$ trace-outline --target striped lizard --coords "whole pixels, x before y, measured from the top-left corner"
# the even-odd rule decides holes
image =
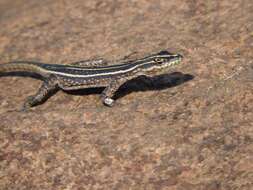
[[[22,61],[5,63],[6,64],[0,64],[0,73],[11,72],[23,72],[34,73],[40,75],[44,81],[36,94],[28,97],[24,104],[23,109],[26,109],[39,104],[53,91],[60,89],[65,90],[71,90],[88,88],[99,87],[105,87],[101,95],[102,102],[108,106],[113,106],[114,101],[113,96],[120,86],[127,81],[141,75],[152,76],[163,73],[173,66],[177,64],[181,61],[182,57],[180,54],[172,54],[166,51],[161,51],[161,52],[147,56],[146,57],[134,60],[122,61],[118,61],[117,64],[109,65],[107,61],[103,59],[98,59],[82,61],[68,64],[47,64],[43,63]]]

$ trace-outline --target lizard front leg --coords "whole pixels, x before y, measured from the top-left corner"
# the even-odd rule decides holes
[[[31,107],[37,105],[41,103],[47,98],[50,93],[56,90],[57,90],[57,81],[54,79],[48,79],[43,82],[43,83],[36,94],[28,97],[25,102],[22,110],[26,110]]]
[[[112,81],[103,91],[101,95],[102,102],[106,105],[112,107],[114,103],[114,100],[111,98],[115,95],[114,94],[119,88],[126,80],[114,80],[116,81]]]

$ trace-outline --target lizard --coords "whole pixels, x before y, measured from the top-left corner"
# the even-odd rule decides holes
[[[110,107],[114,105],[114,100],[113,98],[114,94],[122,84],[132,79],[142,75],[148,76],[152,76],[163,73],[175,65],[181,62],[183,56],[180,54],[173,54],[166,51],[160,51],[160,52],[149,55],[145,57],[133,60],[121,61],[115,62],[117,63],[108,65],[108,61],[104,59],[97,59],[81,61],[67,64],[50,64],[37,62],[21,61],[10,62],[2,64],[0,64],[0,73],[14,73],[18,72],[35,73],[42,77],[43,82],[36,94],[28,97],[23,105],[23,109],[25,110],[42,103],[48,96],[52,92],[56,90],[72,90],[89,88],[104,87],[104,89],[101,94],[101,99],[104,104]]]

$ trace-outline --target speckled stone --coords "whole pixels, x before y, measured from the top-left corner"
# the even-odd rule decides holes
[[[44,189],[117,189],[198,190],[232,189],[249,190],[253,188],[253,68],[253,35],[252,30],[253,4],[252,0],[191,1],[187,0],[134,0],[124,1],[106,0],[44,1],[25,0],[0,0],[0,63],[15,60],[30,60],[51,63],[67,63],[92,58],[103,57],[110,60],[116,60],[133,53],[132,58],[163,50],[180,53],[184,56],[183,62],[168,74],[152,78],[140,78],[124,85],[118,93],[114,108],[102,106],[97,91],[59,92],[43,104],[25,112],[19,111],[25,98],[29,95],[34,94],[41,82],[32,78],[0,77],[0,189],[10,190]]]

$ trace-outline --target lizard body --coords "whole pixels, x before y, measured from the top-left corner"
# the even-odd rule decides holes
[[[39,75],[45,80],[36,94],[28,97],[24,105],[25,109],[36,105],[42,102],[47,97],[49,93],[57,89],[69,90],[80,89],[95,87],[105,87],[105,88],[101,95],[102,100],[105,105],[112,106],[114,101],[112,98],[114,94],[122,84],[131,79],[141,75],[152,76],[160,73],[179,63],[183,57],[179,54],[172,54],[166,51],[161,51],[161,52],[144,57],[139,59],[127,61],[120,61],[114,65],[107,65],[107,61],[100,59],[77,62],[65,65],[61,64],[49,64],[34,62],[27,62],[23,61],[0,64],[0,73],[11,72],[24,72],[35,73]]]

